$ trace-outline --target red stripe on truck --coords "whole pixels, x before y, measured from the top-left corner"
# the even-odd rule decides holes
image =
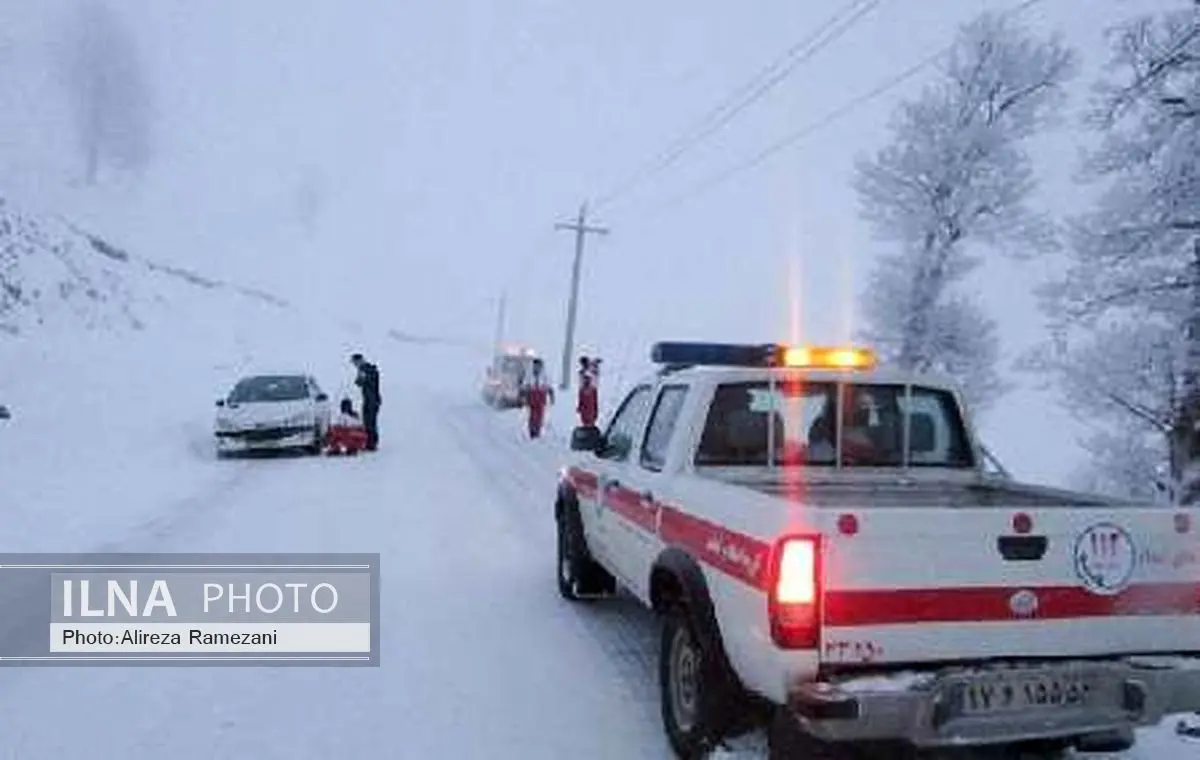
[[[597,475],[577,467],[570,467],[567,472],[567,480],[574,489],[582,496],[586,498],[594,498],[598,484],[598,479]]]
[[[642,529],[652,534],[657,533],[657,519],[659,507],[653,500],[646,500],[639,493],[623,487],[613,487],[604,496],[606,506],[632,522]]]
[[[1200,583],[1192,582],[1134,584],[1115,596],[1096,595],[1081,586],[998,586],[855,589],[828,589],[824,591],[824,625],[832,627],[857,627],[934,623],[1011,622],[1113,617],[1188,615],[1200,614]],[[771,543],[729,529],[666,504],[647,502],[638,493],[625,488],[615,488],[604,498],[605,506],[669,545],[681,546],[703,563],[759,591],[767,592]],[[598,476],[578,468],[569,469],[567,478],[582,494],[590,497],[597,492]],[[1029,605],[1026,591],[1036,596],[1036,605]]]
[[[1200,613],[1200,585],[1193,582],[1135,584],[1113,597],[1096,595],[1079,586],[1015,587],[1011,586],[951,587],[908,589],[831,590],[825,593],[824,624],[835,627],[873,626],[927,623],[1036,621],[1106,617],[1188,615]],[[1036,597],[1036,605],[1020,614],[1014,610],[1014,597],[1020,594],[1028,598],[1028,591]]]
[[[771,546],[753,537],[733,531],[670,506],[663,506],[660,533],[663,542],[686,547],[700,560],[720,571],[760,591],[766,591],[768,583],[767,577]]]

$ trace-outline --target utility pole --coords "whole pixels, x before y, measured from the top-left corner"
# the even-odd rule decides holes
[[[494,342],[494,355],[499,355],[502,347],[505,324],[507,293],[502,291],[499,299],[497,321]]]
[[[580,208],[576,221],[569,223],[559,223],[554,227],[558,230],[570,230],[575,231],[576,237],[571,286],[567,309],[565,338],[562,359],[560,390],[567,390],[570,386],[577,308],[581,264],[586,233],[605,235],[609,232],[606,228],[587,225],[587,206],[586,201]]]

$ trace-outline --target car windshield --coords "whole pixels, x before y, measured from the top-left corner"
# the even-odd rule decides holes
[[[229,403],[280,402],[306,399],[309,394],[307,384],[302,376],[261,376],[244,379],[237,383],[229,397]]]
[[[723,384],[717,387],[694,462],[699,466],[764,466],[770,461],[785,466],[896,467],[900,466],[973,468],[974,458],[954,396],[946,391],[916,385],[804,383],[790,381],[777,383],[773,391],[767,382]],[[776,409],[773,448],[769,447],[771,408]]]

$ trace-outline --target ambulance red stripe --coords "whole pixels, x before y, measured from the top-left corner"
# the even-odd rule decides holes
[[[824,596],[824,625],[832,627],[855,627],[935,623],[1044,621],[1104,617],[1191,615],[1200,613],[1200,584],[1192,582],[1135,584],[1114,596],[1099,596],[1077,586],[1004,586],[826,590]],[[733,531],[664,503],[648,509],[637,494],[627,489],[614,489],[604,505],[650,533],[657,533],[665,543],[682,547],[707,565],[764,593],[770,581],[767,577],[771,546],[759,539]],[[1013,596],[1026,591],[1036,595],[1036,607],[1021,613],[1013,610]],[[595,483],[595,475],[574,469],[568,474],[577,487],[589,482]]]

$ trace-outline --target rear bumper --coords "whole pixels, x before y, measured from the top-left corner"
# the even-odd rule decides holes
[[[789,700],[789,717],[803,733],[830,742],[897,741],[923,748],[999,744],[1036,740],[1058,740],[1129,732],[1134,728],[1157,725],[1168,714],[1200,710],[1200,658],[1132,658],[1109,662],[1088,661],[1047,663],[1024,668],[1022,672],[1048,675],[1086,672],[1096,686],[1088,705],[1001,712],[983,716],[964,714],[965,686],[997,673],[993,670],[965,668],[933,674],[915,674],[910,678],[861,678],[834,683],[806,683],[794,690]]]

